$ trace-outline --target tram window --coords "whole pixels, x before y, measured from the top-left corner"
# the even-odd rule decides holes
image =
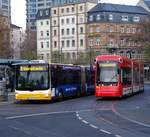
[[[122,71],[121,75],[122,74],[121,78],[122,77],[121,79],[123,80],[121,80],[123,85],[131,85],[132,79],[131,68],[123,68]]]

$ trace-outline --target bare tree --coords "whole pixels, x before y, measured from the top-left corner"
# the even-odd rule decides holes
[[[5,17],[1,15],[0,16],[0,58],[11,58],[12,54],[12,51],[10,45],[10,25],[6,17]]]
[[[23,46],[21,50],[21,58],[24,59],[29,59],[27,60],[33,59],[37,59],[37,42],[36,35],[36,31],[30,31],[28,30],[26,31],[27,35],[23,43]]]

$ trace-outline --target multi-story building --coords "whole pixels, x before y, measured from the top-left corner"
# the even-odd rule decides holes
[[[26,7],[27,15],[26,13],[27,17],[26,22],[27,29],[35,31],[36,29],[36,15],[38,11],[38,10],[42,9],[49,8],[52,6],[52,0],[26,0]]]
[[[43,10],[39,10],[37,16],[37,23],[36,21],[37,29],[37,54],[38,58],[43,59],[49,61],[51,60],[51,32],[50,34],[51,30],[50,24],[51,22],[51,14],[50,9],[41,9]]]
[[[20,55],[23,42],[25,38],[24,35],[24,33],[21,27],[17,26],[13,24],[11,24],[10,27],[11,31],[10,29],[10,47],[12,51],[12,58],[15,59],[20,59],[21,58]]]
[[[1,13],[0,14],[1,14],[11,20],[11,5],[10,7],[11,3],[10,5],[11,0],[0,0],[0,12],[3,12]]]
[[[52,21],[52,52],[54,53],[52,57],[57,58],[55,53],[58,53],[61,57],[65,58],[70,61],[76,59],[78,54],[81,53],[85,53],[87,50],[87,45],[86,41],[87,37],[87,25],[87,12],[97,4],[93,1],[89,1],[87,0],[84,2],[77,2],[72,4],[68,4],[60,6],[53,7],[51,10],[51,14],[52,18],[51,23]]]
[[[88,45],[98,54],[103,54],[101,53],[107,54],[113,50],[113,53],[121,54],[125,55],[133,53],[134,58],[141,58],[140,53],[141,52],[139,48],[141,46],[137,39],[137,38],[142,32],[142,25],[140,24],[144,23],[147,18],[147,11],[142,8],[143,7],[112,4],[101,3],[92,8],[88,13]]]

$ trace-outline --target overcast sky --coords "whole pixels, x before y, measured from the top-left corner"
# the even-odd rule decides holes
[[[11,6],[12,10],[11,8],[12,19],[12,23],[21,27],[25,28],[26,24],[26,7],[25,3],[26,4],[25,0],[11,0]],[[101,2],[110,3],[122,4],[129,5],[135,5],[137,4],[139,0],[101,0]]]

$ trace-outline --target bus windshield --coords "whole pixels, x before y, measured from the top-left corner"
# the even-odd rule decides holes
[[[20,66],[17,68],[16,79],[16,89],[19,90],[45,90],[49,88],[49,82],[48,78],[49,76],[48,65],[40,65],[42,66],[36,65],[25,65],[27,66],[23,65],[25,66]]]
[[[117,69],[118,71],[117,67],[117,63],[112,62],[114,63],[109,62],[109,63],[104,62],[103,64],[103,62],[98,64],[98,68],[97,79],[98,83],[117,83],[118,81],[118,72]]]

